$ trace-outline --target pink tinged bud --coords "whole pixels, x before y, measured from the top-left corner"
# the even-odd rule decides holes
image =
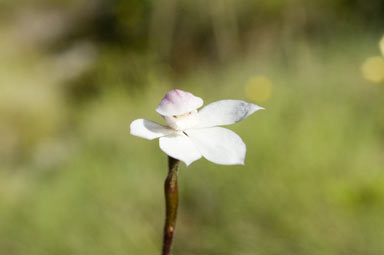
[[[191,93],[180,90],[172,90],[167,93],[158,106],[156,110],[160,115],[167,116],[178,115],[182,115],[195,110],[203,105],[203,100],[199,97],[195,96]]]

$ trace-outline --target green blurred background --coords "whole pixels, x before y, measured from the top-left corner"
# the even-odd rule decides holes
[[[384,68],[378,58],[360,70],[367,57],[380,56],[378,43],[384,31],[384,2],[380,0],[291,0],[214,0],[210,1],[164,0],[2,0],[0,7],[0,255],[60,255],[159,254],[164,216],[163,182],[166,175],[167,158],[155,142],[129,135],[129,123],[137,118],[146,118],[164,123],[154,110],[165,93],[174,87],[189,91],[203,98],[205,103],[228,98],[251,101],[268,108],[229,128],[241,135],[248,147],[245,166],[218,166],[203,159],[179,170],[180,206],[174,254],[293,254],[297,255],[384,254]]]

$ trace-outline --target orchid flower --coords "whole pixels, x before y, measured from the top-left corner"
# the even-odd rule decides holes
[[[188,92],[180,90],[171,90],[164,97],[156,109],[157,112],[164,118],[168,125],[164,126],[149,120],[143,119],[138,119],[133,121],[130,126],[131,134],[137,136],[151,140],[159,137],[159,146],[168,156],[168,175],[164,183],[166,216],[164,227],[162,255],[171,255],[172,253],[178,206],[178,193],[177,174],[180,161],[183,161],[187,166],[203,156],[208,160],[218,164],[230,165],[237,164],[244,164],[246,150],[246,146],[240,137],[232,131],[218,126],[232,124],[244,119],[253,113],[263,108],[257,105],[238,100],[223,100],[212,103],[208,105],[199,111],[196,110],[203,105],[203,100]]]
[[[171,90],[164,97],[156,109],[156,112],[163,116],[168,125],[164,126],[149,120],[143,119],[138,119],[133,121],[130,126],[131,134],[140,137],[151,140],[159,137],[160,149],[173,158],[183,161],[187,166],[199,159],[203,156],[208,160],[217,164],[229,165],[244,164],[246,150],[246,146],[242,140],[237,134],[230,130],[219,126],[232,124],[240,121],[246,118],[255,112],[264,108],[257,105],[238,100],[223,100],[214,102],[206,106],[199,111],[197,109],[203,105],[203,100],[199,97],[195,96],[191,93],[180,90]]]

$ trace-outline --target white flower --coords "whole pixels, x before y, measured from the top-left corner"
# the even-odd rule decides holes
[[[198,112],[197,109],[203,105],[203,100],[188,92],[180,90],[172,90],[166,94],[159,105],[156,110],[167,122],[168,126],[164,126],[149,120],[141,119],[134,120],[130,126],[131,134],[137,136],[151,140],[159,137],[159,143],[161,150],[170,156],[185,162],[187,166],[193,162],[203,157],[212,162],[225,165],[244,164],[246,150],[246,146],[240,137],[232,131],[218,126],[232,124],[242,120],[257,111],[264,108],[257,105],[238,100],[223,100],[211,103],[203,108]]]

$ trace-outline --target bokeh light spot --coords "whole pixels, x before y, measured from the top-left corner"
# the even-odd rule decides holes
[[[246,83],[245,90],[246,97],[250,100],[254,102],[261,103],[265,102],[271,97],[272,93],[272,81],[265,76],[257,75],[259,76],[254,76],[250,78],[248,82]]]
[[[384,58],[382,57],[377,56],[375,57],[370,57],[366,59],[363,63],[361,67],[362,75],[363,73],[364,78],[372,82],[377,83],[384,81]]]
[[[384,34],[381,40],[380,39],[379,46],[382,54],[384,57]]]

